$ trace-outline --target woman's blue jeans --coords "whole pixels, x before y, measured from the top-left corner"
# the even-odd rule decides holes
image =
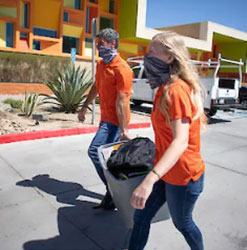
[[[100,178],[107,187],[107,183],[103,172],[103,169],[100,163],[98,155],[98,148],[102,145],[115,142],[119,140],[120,134],[120,130],[119,126],[116,126],[110,123],[104,121],[100,123],[99,128],[89,147],[88,152],[88,154],[92,161]]]
[[[135,211],[134,220],[134,226],[131,237],[129,246],[128,250],[139,250],[144,249],[147,242],[150,229],[150,224],[152,219],[161,206],[162,206],[166,200],[167,202],[173,223],[178,230],[182,233],[185,239],[192,250],[204,250],[202,235],[199,229],[194,222],[192,216],[193,209],[198,198],[203,189],[204,175],[203,175],[195,182],[191,181],[185,186],[181,186],[173,185],[166,183],[161,180],[156,183],[144,209]],[[169,237],[168,235],[164,235],[164,237]]]

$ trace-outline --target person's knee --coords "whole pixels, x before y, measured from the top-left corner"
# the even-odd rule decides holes
[[[186,219],[175,220],[177,221],[173,220],[173,222],[174,226],[178,229],[177,230],[181,232],[182,233],[190,232],[193,226],[193,224],[194,224],[192,219],[190,218]]]
[[[97,152],[97,148],[93,146],[90,146],[88,149],[88,155],[91,159],[95,157],[94,156]]]

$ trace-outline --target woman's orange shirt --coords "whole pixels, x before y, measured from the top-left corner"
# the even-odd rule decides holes
[[[132,92],[132,88],[133,72],[127,63],[117,54],[114,58],[112,62],[108,64],[104,64],[103,60],[100,60],[97,64],[96,73],[95,78],[96,76],[96,86],[100,99],[101,121],[108,122],[117,126],[119,125],[118,117],[116,110],[116,101],[118,92],[122,92],[126,94],[126,101],[128,105],[127,115],[128,123],[130,119],[130,107],[129,102]]]
[[[200,118],[193,119],[197,113],[191,99],[191,91],[189,86],[183,80],[177,79],[170,87],[169,91],[170,97],[170,101],[168,104],[168,111],[170,116],[171,122],[174,120],[184,118],[188,118],[190,123],[188,147],[176,163],[162,178],[165,182],[175,185],[186,185],[191,180],[196,181],[205,172],[205,166],[200,153]],[[155,134],[156,153],[155,164],[159,161],[162,156],[173,140],[171,125],[167,123],[165,117],[159,108],[160,100],[165,86],[161,86],[158,90],[155,97],[151,119]]]

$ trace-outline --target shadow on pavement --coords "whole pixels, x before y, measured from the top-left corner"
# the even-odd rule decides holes
[[[223,123],[227,123],[232,121],[229,120],[217,118],[214,118],[210,117],[209,119],[208,117],[208,124],[212,124]]]
[[[89,201],[84,201],[81,199],[76,199],[80,196],[85,196],[93,198],[102,199],[102,195],[84,189],[83,186],[77,183],[60,181],[49,177],[49,175],[37,175],[30,180],[19,181],[15,185],[27,187],[35,187],[49,194],[56,196],[58,202],[70,205],[71,206],[62,207],[58,209],[57,219],[59,235],[48,239],[41,239],[29,241],[23,244],[23,249],[28,250],[50,250],[63,249],[72,250],[76,249],[85,250],[95,250],[100,249],[111,250],[126,248],[130,232],[128,228],[127,230],[122,223],[116,210],[112,211],[96,210],[91,208],[97,204]]]

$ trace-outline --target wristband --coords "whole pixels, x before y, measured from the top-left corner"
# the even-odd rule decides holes
[[[84,104],[82,104],[81,107],[83,108],[84,107],[88,108],[88,105]]]
[[[84,107],[90,110],[91,111],[92,111],[91,107],[90,109],[88,105],[84,104],[83,105],[82,103],[81,108],[85,108]]]
[[[160,174],[158,174],[153,168],[152,171],[160,180],[161,178]]]

